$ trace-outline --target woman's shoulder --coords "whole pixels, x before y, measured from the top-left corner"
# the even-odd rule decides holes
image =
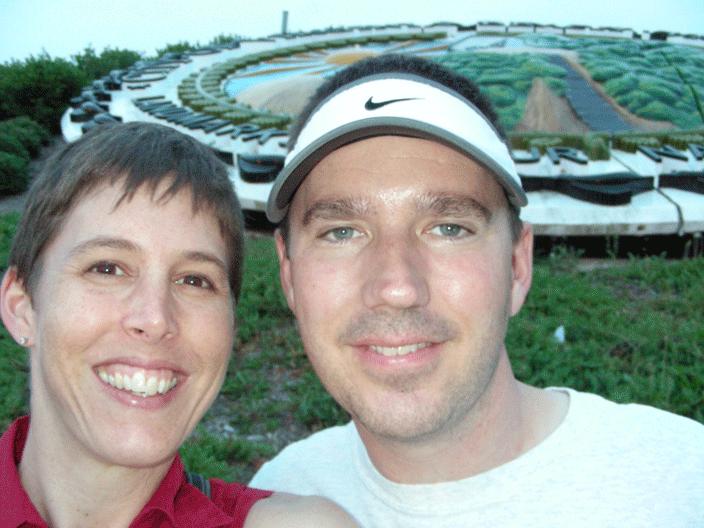
[[[275,493],[266,499],[258,501],[252,508],[245,524],[245,528],[264,528],[286,526],[291,528],[315,526],[319,528],[331,527],[352,528],[359,526],[347,512],[333,502],[321,497],[313,496],[303,496],[284,493]]]

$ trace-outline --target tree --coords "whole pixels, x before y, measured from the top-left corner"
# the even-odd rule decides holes
[[[164,48],[157,49],[156,53],[158,58],[167,52],[180,53],[197,50],[201,47],[199,43],[197,43],[194,45],[186,41],[180,41],[176,43],[167,44]]]
[[[26,115],[54,132],[58,132],[60,127],[60,117],[66,108],[71,97],[79,95],[83,86],[90,80],[78,66],[61,58],[52,58],[45,52],[38,56],[32,56],[23,62],[17,61],[0,65],[0,120]]]
[[[111,70],[126,69],[140,59],[140,54],[135,51],[124,49],[106,47],[98,56],[92,46],[88,46],[79,54],[73,55],[72,58],[76,64],[85,74],[87,78],[91,80],[98,79],[109,73]]]

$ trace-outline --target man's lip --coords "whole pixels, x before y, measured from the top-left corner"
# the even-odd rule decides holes
[[[412,342],[402,341],[407,344],[395,346],[363,344],[353,348],[356,358],[361,361],[365,368],[380,369],[412,369],[425,368],[429,365],[439,360],[442,349],[442,343],[434,342]]]
[[[383,338],[370,338],[356,339],[348,344],[353,347],[363,348],[374,347],[395,348],[413,345],[421,345],[430,346],[439,344],[440,341],[436,339],[420,337],[400,337],[396,338],[387,337]]]

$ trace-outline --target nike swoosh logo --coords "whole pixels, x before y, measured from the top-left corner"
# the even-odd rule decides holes
[[[366,102],[364,106],[366,110],[372,111],[387,105],[390,104],[403,101],[416,100],[420,98],[402,98],[392,99],[384,101],[378,102],[374,102],[371,96]]]

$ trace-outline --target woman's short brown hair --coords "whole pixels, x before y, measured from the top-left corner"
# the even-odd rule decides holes
[[[41,255],[48,243],[56,236],[73,207],[93,190],[104,185],[121,185],[124,190],[120,200],[129,199],[144,185],[153,195],[162,182],[167,182],[167,189],[159,196],[153,196],[156,201],[166,201],[183,189],[191,191],[194,214],[202,209],[211,212],[217,220],[229,254],[229,281],[234,300],[238,298],[241,286],[243,251],[243,221],[240,206],[228,176],[226,168],[210,149],[193,138],[166,126],[147,123],[133,122],[125,124],[110,124],[98,126],[73,143],[67,145],[47,161],[30,188],[25,208],[14,238],[9,257],[9,265],[15,269],[30,296],[41,272]]]

